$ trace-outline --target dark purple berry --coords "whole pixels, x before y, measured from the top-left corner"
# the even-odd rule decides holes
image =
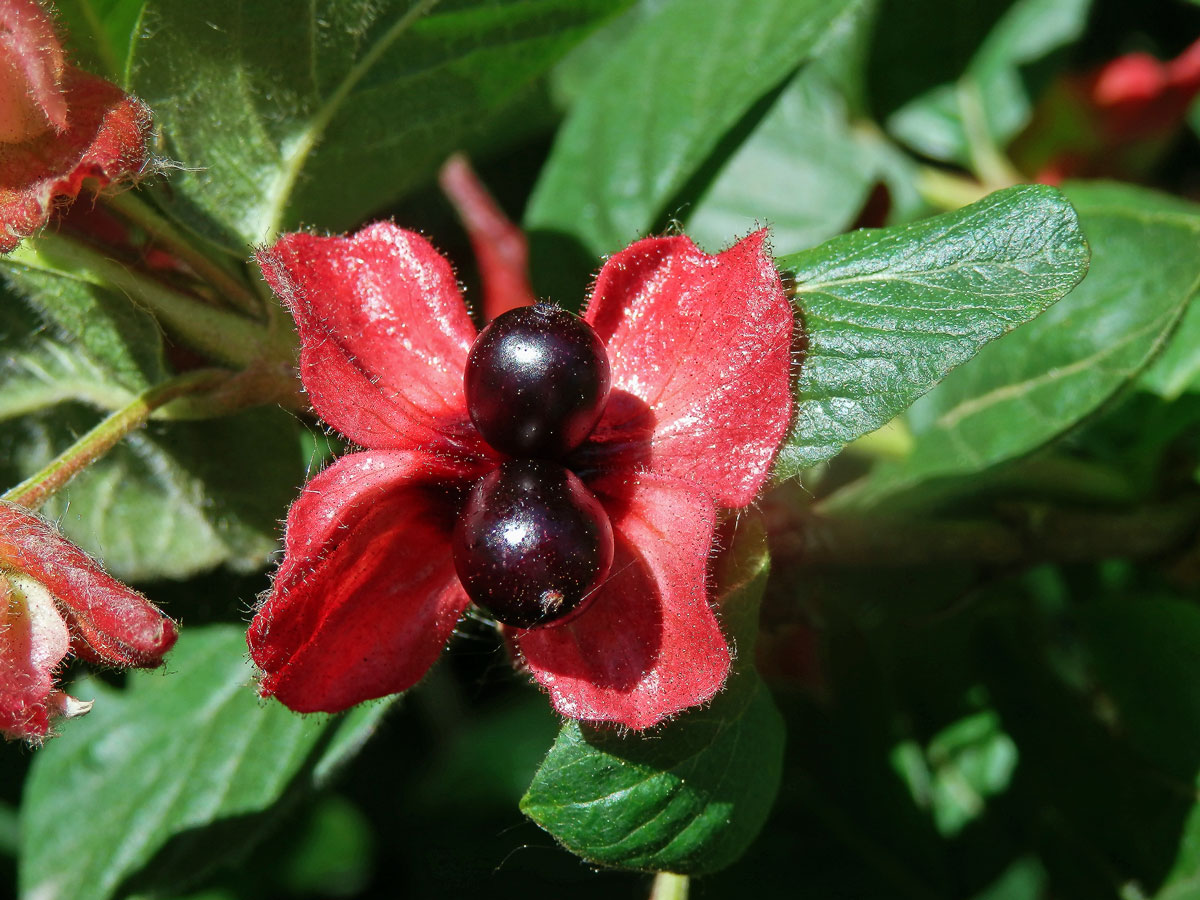
[[[519,457],[558,458],[581,444],[599,420],[610,389],[611,375],[606,351],[596,332],[582,319],[554,305],[540,304],[511,310],[498,317],[482,331],[470,351],[465,372],[465,393],[470,417],[485,440],[497,450]]]
[[[457,573],[468,595],[479,606],[505,625],[526,628],[561,620],[581,610],[608,574],[614,553],[613,531],[604,508],[577,476],[563,466],[549,461],[523,459],[509,461],[479,480],[472,489],[455,525],[452,550]]]

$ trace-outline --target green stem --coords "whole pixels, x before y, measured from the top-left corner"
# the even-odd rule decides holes
[[[665,872],[656,873],[649,900],[688,900],[690,880],[688,876]]]
[[[170,331],[198,350],[214,358],[241,368],[248,367],[268,352],[270,341],[267,329],[261,324],[236,313],[216,308],[105,255],[87,244],[60,234],[45,233],[35,239],[28,240],[8,257],[9,262],[60,275],[68,274],[100,286],[115,288],[147,308]]]
[[[972,168],[988,192],[1021,183],[1024,179],[996,144],[988,127],[983,100],[978,84],[972,79],[964,79],[958,84],[956,92]]]
[[[973,178],[930,166],[920,168],[917,179],[917,189],[924,200],[940,210],[953,211],[981,200],[989,193],[988,189]]]
[[[910,429],[902,418],[897,417],[877,430],[861,436],[846,446],[846,452],[873,459],[903,459],[911,453],[915,440]]]
[[[228,382],[233,374],[224,370],[207,369],[191,372],[162,383],[142,393],[128,405],[107,417],[41,470],[1,496],[2,500],[36,510],[54,493],[63,487],[77,474],[109,450],[124,437],[145,423],[155,410],[180,397],[210,391]]]
[[[196,275],[210,283],[231,305],[245,313],[257,317],[261,316],[262,310],[257,296],[250,288],[201,250],[170,222],[138,198],[132,190],[104,196],[105,203],[126,219],[144,230],[160,245],[189,266]]]

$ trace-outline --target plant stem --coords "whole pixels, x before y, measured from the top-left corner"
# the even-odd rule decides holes
[[[946,211],[952,211],[979,201],[989,193],[986,187],[970,177],[930,166],[924,166],[919,171],[917,181],[918,192],[929,203],[939,209]]]
[[[972,168],[988,192],[1021,183],[1024,179],[996,144],[988,127],[983,100],[979,86],[973,78],[965,78],[957,85],[956,92]]]
[[[126,406],[103,420],[47,465],[43,469],[2,495],[0,499],[34,510],[41,506],[51,495],[64,486],[77,474],[109,450],[124,437],[145,423],[155,410],[180,397],[210,391],[226,383],[234,374],[224,370],[207,369],[187,373],[148,389]]]
[[[863,435],[846,446],[846,452],[873,459],[903,459],[912,451],[915,441],[912,433],[903,419],[898,417],[876,430]]]
[[[649,900],[687,900],[689,892],[689,884],[690,880],[688,876],[665,872],[659,872],[655,876]]]
[[[196,275],[210,283],[234,307],[252,316],[261,317],[262,311],[257,295],[212,258],[203,252],[175,226],[137,197],[132,190],[103,196],[107,205],[126,219],[144,230],[160,245],[189,266]]]
[[[87,244],[60,234],[45,233],[35,239],[28,240],[8,257],[9,262],[60,275],[68,274],[97,285],[117,289],[150,310],[165,327],[196,349],[214,358],[239,367],[247,367],[267,353],[270,342],[266,327],[239,314],[213,307],[150,276],[110,258]]]

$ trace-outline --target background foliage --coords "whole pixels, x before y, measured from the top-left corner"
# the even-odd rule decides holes
[[[463,148],[528,238],[538,293],[577,307],[601,258],[645,233],[683,229],[713,252],[765,221],[804,328],[795,423],[760,511],[729,525],[713,582],[739,661],[726,694],[642,739],[560,722],[509,662],[490,627],[468,619],[448,655],[414,692],[336,717],[298,717],[254,697],[242,636],[248,610],[264,587],[287,502],[338,445],[307,416],[266,405],[214,419],[154,421],[71,483],[46,510],[69,535],[185,625],[165,672],[83,675],[72,691],[98,705],[41,750],[0,746],[0,892],[28,898],[204,898],[492,895],[646,896],[652,870],[695,872],[693,895],[837,898],[1187,898],[1200,896],[1200,209],[1200,104],[1165,131],[1105,147],[1068,85],[1117,55],[1141,50],[1168,60],[1200,35],[1200,5],[1179,0],[529,0],[325,0],[300,8],[284,1],[58,0],[58,17],[75,61],[141,96],[154,110],[166,170],[140,184],[136,195],[250,295],[261,289],[246,261],[253,249],[288,229],[344,230],[381,215],[430,234],[477,296],[469,246],[434,180],[446,155]],[[97,260],[64,259],[36,239],[0,264],[0,474],[8,486],[28,476],[109,411],[194,361],[159,308],[135,303]],[[1087,159],[1061,190],[1031,183],[1066,151]]]

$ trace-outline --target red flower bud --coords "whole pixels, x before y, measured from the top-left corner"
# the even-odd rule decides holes
[[[55,690],[54,673],[71,652],[91,662],[126,667],[155,667],[176,640],[175,625],[143,596],[109,576],[97,563],[36,515],[10,504],[0,503],[0,735],[38,741],[47,735],[56,719],[84,713],[91,707]]]

